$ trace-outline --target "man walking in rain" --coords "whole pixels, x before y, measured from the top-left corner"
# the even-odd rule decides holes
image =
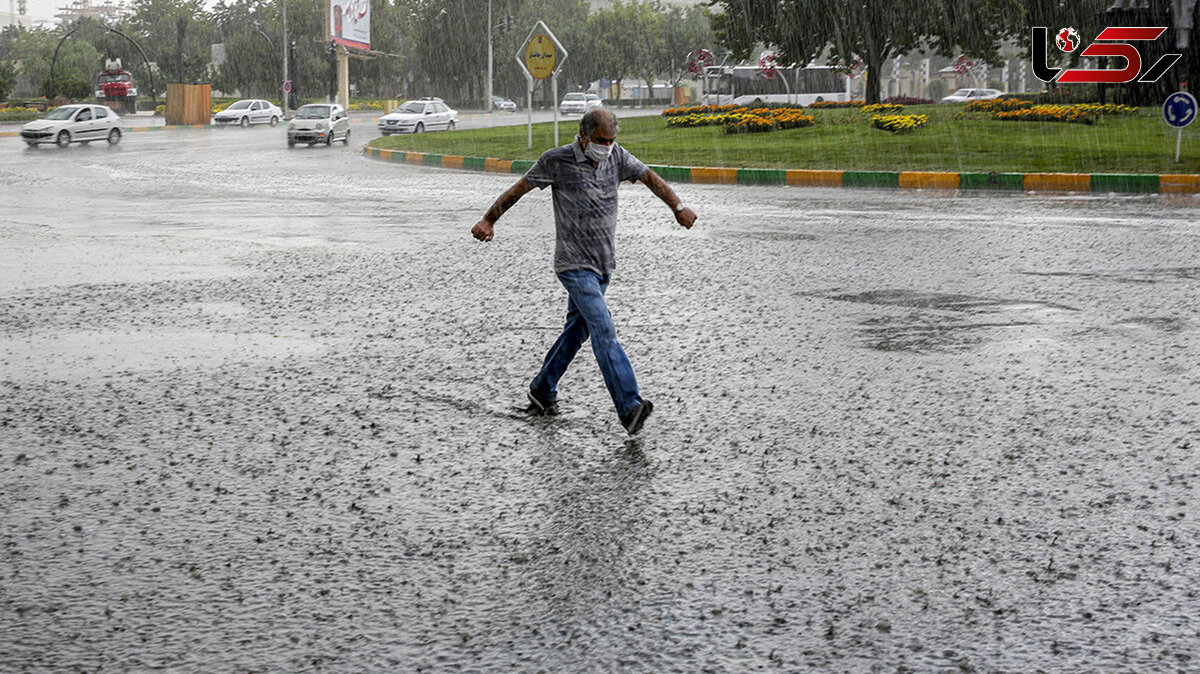
[[[671,208],[678,223],[689,230],[697,219],[695,213],[683,204],[661,177],[615,142],[619,124],[612,113],[603,109],[590,111],[581,119],[578,135],[573,143],[544,152],[534,166],[496,201],[471,231],[480,242],[493,240],[495,222],[527,192],[551,186],[556,229],[556,242],[553,269],[568,293],[566,324],[527,391],[531,410],[546,415],[557,414],[557,385],[582,344],[589,340],[622,424],[630,435],[638,434],[654,405],[640,396],[632,366],[616,335],[616,330],[604,298],[613,268],[618,188],[621,181],[640,181]]]

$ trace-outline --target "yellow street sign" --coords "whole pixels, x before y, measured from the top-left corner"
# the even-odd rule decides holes
[[[531,36],[524,49],[524,61],[527,69],[534,79],[544,79],[551,76],[557,63],[557,56],[555,44],[546,34],[536,34]]]

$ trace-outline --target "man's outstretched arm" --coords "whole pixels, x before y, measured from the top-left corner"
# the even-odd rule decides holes
[[[525,194],[534,187],[522,177],[511,187],[499,197],[484,215],[482,219],[476,223],[472,229],[472,236],[481,241],[491,241],[494,236],[493,224]]]
[[[691,228],[697,218],[696,214],[689,208],[679,208],[681,201],[666,182],[652,169],[648,169],[639,181],[644,184],[658,197],[671,208],[678,223],[686,228]]]

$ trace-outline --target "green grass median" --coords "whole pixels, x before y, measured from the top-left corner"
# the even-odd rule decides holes
[[[1162,122],[1158,108],[1144,108],[1134,115],[1102,117],[1093,125],[1050,122],[996,121],[983,114],[963,114],[960,105],[909,106],[904,113],[929,115],[929,125],[910,133],[895,134],[871,127],[870,115],[854,110],[811,110],[816,126],[765,133],[727,135],[721,127],[667,128],[662,116],[622,118],[619,142],[648,164],[744,168],[825,169],[862,172],[893,171],[1121,173],[1132,174],[1200,173],[1200,128],[1184,129],[1182,163],[1174,163],[1175,131]],[[553,145],[553,123],[534,124],[532,150],[528,149],[526,125],[380,138],[369,143],[373,147],[442,154],[531,160]],[[568,143],[576,132],[577,118],[560,121],[560,143]]]

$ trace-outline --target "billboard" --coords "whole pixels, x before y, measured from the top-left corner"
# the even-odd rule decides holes
[[[328,0],[329,12],[329,35],[332,40],[343,45],[363,49],[370,49],[370,0]]]

